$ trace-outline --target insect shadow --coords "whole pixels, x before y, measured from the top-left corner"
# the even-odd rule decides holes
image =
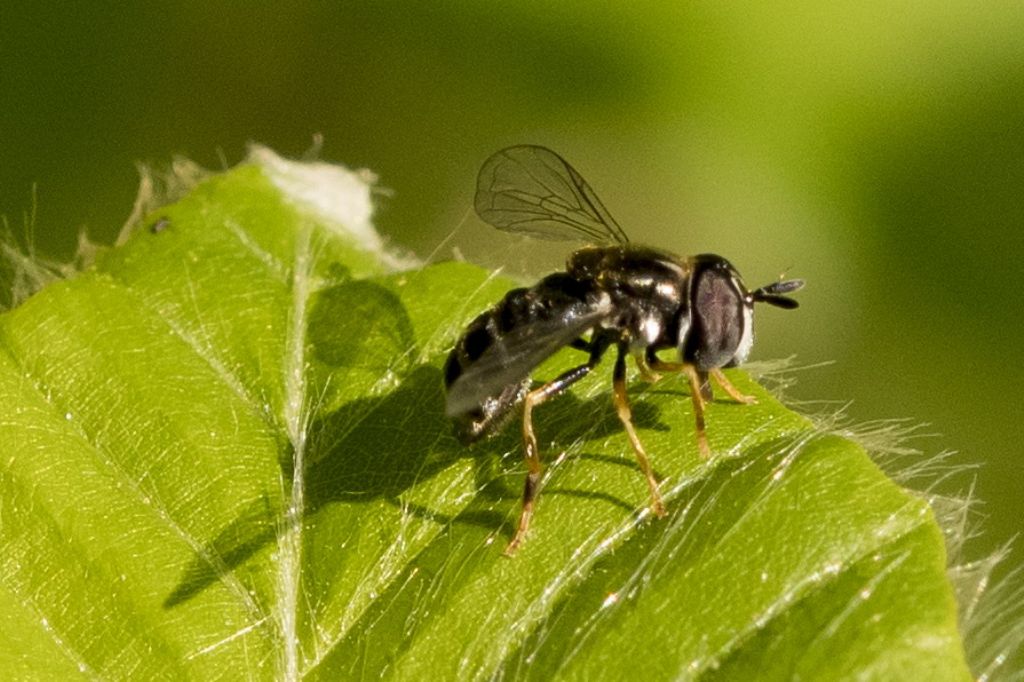
[[[452,436],[450,421],[444,416],[441,373],[436,367],[421,365],[411,372],[397,390],[383,397],[354,400],[311,424],[310,448],[307,454],[305,520],[311,519],[330,504],[383,499],[411,514],[449,525],[470,524],[511,537],[513,529],[508,513],[519,501],[520,433],[513,423],[501,434],[467,449]],[[265,495],[252,503],[196,555],[163,605],[167,609],[191,599],[265,546],[274,542],[278,531],[280,512]],[[480,508],[453,517],[435,512],[426,506],[402,503],[401,494],[459,459],[467,457],[474,458],[476,485],[482,498],[509,507],[501,512]],[[565,445],[584,438],[603,438],[622,429],[609,404],[606,416],[595,422],[581,416],[595,414],[594,402],[602,403],[605,396],[584,400],[569,394],[560,397],[537,421],[538,431]],[[642,428],[664,429],[655,406],[642,403],[636,406],[635,419]],[[597,497],[629,510],[636,506],[609,494],[551,488],[547,493]],[[632,459],[582,453],[577,457],[598,459],[636,468]],[[283,453],[282,461],[291,461],[290,453]]]
[[[382,499],[411,514],[449,525],[467,524],[512,536],[509,513],[520,500],[521,438],[515,420],[501,433],[468,449],[453,437],[451,423],[444,413],[443,381],[439,368],[423,364],[409,368],[395,390],[383,396],[355,399],[318,418],[310,425],[306,454],[304,524],[331,505]],[[253,501],[211,541],[199,550],[164,603],[165,609],[184,603],[228,574],[262,548],[275,542],[282,523],[281,503],[265,495]],[[607,395],[586,400],[566,393],[537,413],[536,427],[545,439],[565,445],[622,431]],[[427,506],[402,503],[401,494],[462,458],[473,458],[478,497],[487,502],[452,518],[434,511]],[[655,406],[642,403],[635,406],[635,421],[643,428],[664,429]],[[595,496],[631,510],[634,506],[611,495],[552,488],[549,493]],[[285,482],[290,483],[293,455],[286,444],[279,455]],[[317,353],[313,353],[323,362],[342,362],[341,357],[333,353]],[[411,330],[406,316],[389,329]],[[624,466],[636,467],[630,457],[610,458]],[[404,316],[404,310],[396,298],[391,313]],[[365,282],[350,293],[368,296]],[[389,294],[381,287],[374,295],[383,301]],[[508,508],[501,512],[491,510],[496,502]],[[342,300],[335,296],[329,305],[338,306]],[[602,458],[584,453],[576,456]],[[315,346],[319,337],[311,335]]]
[[[814,464],[814,457],[803,457],[799,449],[805,447],[798,438],[784,437],[744,448],[743,457],[723,458],[685,489],[686,504],[669,505],[669,523],[638,524],[614,551],[604,552],[580,583],[565,592],[551,608],[552,616],[535,625],[515,654],[504,657],[511,667],[503,675],[509,679],[526,679],[532,676],[522,668],[545,671],[560,669],[558,661],[567,658],[566,642],[585,642],[586,632],[601,625],[595,617],[594,605],[607,604],[600,609],[603,618],[613,608],[629,608],[629,599],[607,606],[609,584],[640,589],[649,579],[669,569],[678,574],[701,564],[777,485],[777,472],[787,457],[793,458],[792,467],[805,467]],[[388,585],[324,658],[320,667],[342,677],[357,678],[364,670],[381,670],[400,656],[414,638],[395,636],[393,623],[415,623],[419,614],[445,612],[459,585],[470,584],[478,574],[491,569],[474,557],[485,547],[485,532],[469,528],[459,543],[439,534]],[[545,566],[534,579],[546,580],[578,570],[577,564]],[[672,536],[671,551],[665,551],[666,533]],[[627,450],[621,459],[631,460]],[[454,519],[461,522],[464,512]]]
[[[506,507],[500,512],[479,509],[480,504],[468,507],[454,516],[442,514],[422,505],[402,503],[403,509],[408,513],[443,524],[470,524],[482,526],[490,532],[500,531],[508,540],[513,536],[515,527],[508,512],[520,503],[522,492],[522,438],[518,420],[514,419],[501,432],[492,437],[468,447],[459,445],[460,452],[476,458],[475,477],[477,501],[489,506],[499,503]],[[564,450],[579,441],[602,439],[610,435],[622,433],[622,427],[607,396],[581,399],[567,392],[546,405],[534,419],[538,433],[543,434],[543,441],[555,444],[544,462],[545,467],[553,466],[560,445]],[[628,511],[637,511],[637,505],[607,492],[587,491],[563,487],[547,487],[544,494],[551,496],[563,495],[580,498],[602,500]],[[662,431],[669,429],[660,419],[659,408],[647,403],[634,405],[634,421],[640,428]],[[573,459],[599,462],[639,470],[638,464],[624,451],[620,456],[592,453],[583,451],[570,454]]]

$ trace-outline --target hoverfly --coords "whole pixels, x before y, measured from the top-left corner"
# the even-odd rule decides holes
[[[481,219],[499,229],[551,240],[584,240],[592,244],[570,254],[565,271],[548,275],[530,288],[516,288],[470,323],[445,362],[446,413],[454,422],[456,434],[465,445],[498,431],[521,402],[524,455],[528,467],[518,527],[504,553],[512,555],[526,536],[537,499],[542,467],[532,420],[533,408],[566,390],[594,370],[607,350],[614,348],[613,403],[650,490],[652,512],[666,515],[654,473],[634,426],[626,389],[626,355],[632,355],[645,379],[656,380],[659,372],[682,372],[688,377],[696,424],[697,445],[703,458],[711,456],[704,421],[705,401],[712,400],[711,378],[735,401],[753,403],[729,382],[720,368],[741,364],[751,351],[754,302],[766,303],[790,310],[799,304],[785,295],[804,286],[801,280],[779,281],[749,292],[734,267],[722,257],[706,253],[685,259],[665,251],[632,244],[581,175],[557,153],[540,146],[513,146],[495,153],[481,167],[474,204]],[[538,387],[531,389],[531,371],[566,345],[588,354],[587,360]],[[656,352],[676,348],[680,362],[663,362]]]

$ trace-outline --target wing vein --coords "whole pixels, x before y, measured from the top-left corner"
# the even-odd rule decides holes
[[[628,238],[586,181],[567,161],[551,150],[538,146],[523,145],[503,149],[486,160],[479,172],[475,205],[481,218],[498,229],[525,234],[542,239],[565,240],[580,240],[608,244],[627,244]]]

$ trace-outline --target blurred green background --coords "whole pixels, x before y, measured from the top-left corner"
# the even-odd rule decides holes
[[[797,356],[798,364],[834,363],[800,372],[795,398],[838,401],[811,408],[844,409],[855,421],[905,417],[939,436],[915,441],[926,452],[959,451],[956,463],[979,464],[976,489],[987,529],[975,551],[992,549],[1018,533],[1024,513],[1021,468],[1022,417],[1019,403],[1024,222],[1024,4],[1014,1],[698,3],[482,2],[232,3],[208,1],[161,6],[151,3],[0,4],[0,212],[17,234],[32,220],[38,250],[66,258],[83,228],[97,241],[111,242],[130,211],[137,185],[136,161],[163,164],[179,153],[215,169],[242,159],[249,140],[298,157],[323,133],[325,159],[373,169],[392,193],[381,196],[377,224],[393,243],[425,257],[449,258],[454,250],[483,265],[536,274],[557,266],[569,248],[500,236],[469,212],[476,173],[486,155],[509,144],[536,142],[558,150],[583,173],[633,239],[688,253],[711,250],[729,257],[755,287],[786,273],[809,280],[798,312],[761,310],[755,358]],[[971,474],[955,479],[953,487],[969,486]]]

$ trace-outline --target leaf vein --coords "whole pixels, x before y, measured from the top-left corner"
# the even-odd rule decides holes
[[[240,602],[254,622],[264,619],[266,615],[216,551],[210,551],[195,537],[175,520],[157,495],[148,495],[142,487],[106,448],[87,434],[79,420],[69,422],[63,415],[67,412],[55,403],[50,389],[40,377],[35,375],[13,351],[9,344],[3,344],[3,349],[27,378],[28,382],[51,410],[54,421],[69,429],[96,454],[97,458],[133,495],[144,507],[149,508],[158,520],[214,570],[217,577]]]
[[[303,224],[297,231],[292,279],[292,303],[286,343],[286,358],[283,377],[285,400],[284,408],[286,429],[292,452],[291,472],[287,477],[282,471],[282,487],[287,488],[290,483],[286,513],[278,530],[279,569],[278,576],[280,629],[283,637],[282,672],[284,679],[291,681],[300,679],[299,663],[298,614],[300,595],[302,551],[302,536],[305,508],[305,461],[308,423],[306,372],[305,364],[307,311],[311,289],[310,274],[314,257],[311,241],[311,229]]]
[[[752,620],[745,628],[739,631],[715,652],[706,658],[698,668],[689,668],[687,672],[702,673],[714,664],[719,664],[737,652],[742,645],[758,630],[765,628],[782,614],[786,608],[809,598],[816,593],[826,588],[842,571],[832,573],[823,573],[818,572],[805,576],[767,607],[761,616]],[[894,545],[925,524],[923,519],[917,519],[909,525],[901,528],[898,533],[887,535],[884,542],[865,548],[861,552],[845,557],[844,566],[849,567],[882,548]],[[877,578],[886,576],[889,570],[895,569],[905,557],[897,557],[884,568]],[[839,613],[833,620],[843,616]]]

